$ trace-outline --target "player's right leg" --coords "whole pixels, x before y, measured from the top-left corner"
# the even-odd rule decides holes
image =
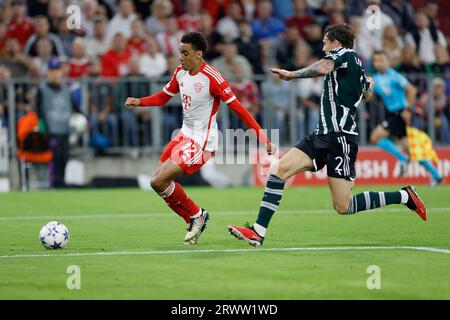
[[[277,210],[282,197],[285,181],[296,174],[314,168],[313,162],[307,154],[298,148],[292,148],[276,165],[271,168],[271,173],[268,179],[261,203],[257,220],[252,226],[246,225],[241,227],[229,224],[228,229],[231,235],[247,242],[254,247],[261,246],[265,236],[266,230],[273,215]]]
[[[351,215],[356,213],[381,207],[393,204],[403,204],[411,210],[417,213],[423,220],[427,220],[427,214],[425,206],[423,202],[419,197],[413,186],[409,186],[405,187],[398,191],[386,192],[382,192],[366,191],[352,196],[352,189],[354,182],[342,178],[328,177],[329,185],[332,197],[333,205],[334,209],[341,215]]]

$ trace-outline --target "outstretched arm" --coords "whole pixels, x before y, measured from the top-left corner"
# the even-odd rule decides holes
[[[271,71],[275,74],[277,74],[280,79],[289,81],[290,80],[301,78],[312,78],[322,76],[328,74],[334,70],[334,61],[329,59],[322,59],[309,66],[295,71],[289,71],[282,69],[275,68],[271,68]]]
[[[163,91],[153,95],[141,98],[135,98],[129,97],[126,99],[125,106],[129,109],[133,109],[137,106],[145,107],[146,106],[161,106],[167,103],[172,97],[173,96],[169,95]]]
[[[267,146],[267,152],[270,154],[274,154],[276,149],[275,145],[272,144],[262,128],[246,108],[242,104],[238,99],[234,99],[233,101],[228,104],[228,107],[235,112],[244,123],[248,127],[254,130],[257,137],[259,141]]]

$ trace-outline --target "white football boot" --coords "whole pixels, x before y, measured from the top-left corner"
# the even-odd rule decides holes
[[[209,215],[207,211],[201,208],[202,212],[199,217],[195,218],[191,218],[187,232],[185,238],[185,244],[190,245],[196,244],[198,239],[205,229],[206,229],[207,223],[209,219]]]

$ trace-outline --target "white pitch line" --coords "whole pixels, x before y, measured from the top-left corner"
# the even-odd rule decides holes
[[[450,249],[429,247],[401,246],[336,246],[334,247],[321,247],[277,248],[240,249],[220,249],[198,250],[179,250],[157,251],[124,251],[102,252],[80,253],[54,254],[34,254],[12,255],[0,256],[0,259],[29,258],[46,257],[72,257],[95,256],[122,255],[149,255],[172,254],[196,254],[219,253],[248,253],[269,252],[318,251],[353,251],[357,250],[361,251],[368,250],[405,250],[422,251],[447,254],[450,254]]]
[[[6,216],[0,217],[0,221],[34,220],[53,219],[106,219],[141,218],[149,218],[170,216],[171,214],[169,211],[165,213],[157,212],[159,213],[136,213],[114,214],[96,214],[88,215],[90,214],[76,215],[63,215],[59,216],[57,215],[35,216]],[[278,214],[324,214],[335,213],[335,211],[331,209],[318,209],[312,210],[280,210]],[[258,211],[248,211],[215,211],[211,212],[211,216],[218,215],[237,215],[256,214]],[[391,212],[407,212],[406,208],[393,208],[387,209],[377,208],[376,210],[388,213]],[[450,212],[450,207],[446,207],[442,208],[428,208],[429,213],[436,212],[443,212],[447,211]]]

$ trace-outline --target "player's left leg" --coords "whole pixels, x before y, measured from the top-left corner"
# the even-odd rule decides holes
[[[340,215],[350,215],[359,212],[373,209],[393,204],[404,204],[410,209],[414,211],[424,220],[426,220],[427,216],[426,210],[424,204],[420,199],[413,187],[409,186],[405,187],[398,191],[390,192],[380,192],[368,191],[352,196],[352,189],[355,182],[341,178],[329,177],[328,179],[334,208]]]
[[[276,165],[271,168],[271,172],[267,182],[261,202],[257,219],[253,226],[246,225],[242,227],[231,225],[227,227],[231,235],[239,239],[244,240],[254,247],[257,247],[262,245],[268,226],[272,217],[277,210],[281,200],[286,180],[298,173],[311,169],[315,166],[311,157],[298,147],[292,149],[285,155],[281,159]]]
[[[209,215],[207,211],[201,208],[188,196],[181,185],[173,180],[181,176],[186,172],[178,164],[169,159],[156,171],[152,178],[151,185],[154,190],[161,196],[171,209],[184,218],[187,223],[189,224],[187,233],[185,237],[185,243],[190,244],[195,244],[198,238],[205,228],[209,217]]]

